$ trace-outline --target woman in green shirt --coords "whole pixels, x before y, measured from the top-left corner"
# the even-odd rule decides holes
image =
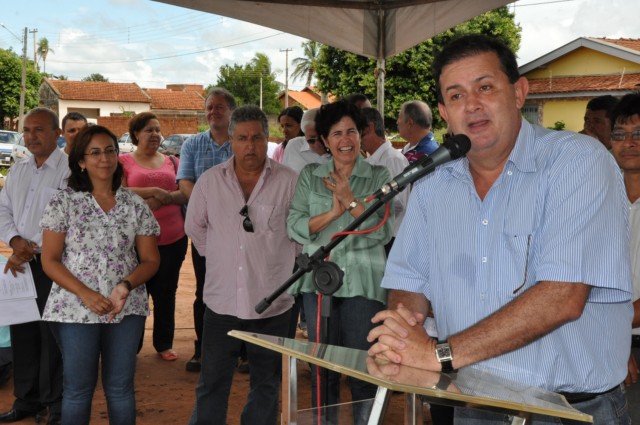
[[[311,254],[321,246],[326,246],[334,234],[341,231],[364,212],[367,206],[363,200],[392,179],[386,167],[369,165],[360,154],[360,138],[366,123],[359,109],[343,101],[321,106],[315,121],[317,133],[332,155],[332,160],[324,164],[309,164],[301,171],[288,217],[288,232],[290,237],[303,245],[304,252]],[[370,346],[366,339],[368,332],[372,328],[371,317],[384,308],[386,301],[386,291],[380,287],[386,261],[384,246],[391,238],[393,227],[393,208],[391,208],[390,219],[379,229],[371,233],[349,236],[331,251],[330,260],[338,265],[344,272],[343,285],[334,293],[330,317],[329,344],[364,350]],[[310,341],[317,341],[317,330],[318,297],[311,272],[300,278],[289,290],[293,295],[302,294],[306,313]],[[377,387],[365,382],[349,378],[353,402],[375,397]],[[330,372],[328,378],[328,400],[321,400],[321,405],[331,405],[339,403],[339,373]],[[372,228],[380,222],[386,211],[381,208],[361,225],[359,230]],[[316,382],[316,370],[312,367],[312,383],[313,405],[317,407]],[[358,424],[366,412],[360,412],[356,404],[353,411]]]

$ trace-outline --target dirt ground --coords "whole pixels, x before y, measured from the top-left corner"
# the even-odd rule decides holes
[[[173,424],[187,424],[193,407],[195,390],[198,374],[185,371],[185,364],[193,354],[193,343],[195,335],[193,327],[192,306],[195,290],[195,280],[189,251],[181,271],[176,304],[176,329],[174,343],[174,349],[179,355],[178,361],[165,362],[156,354],[151,342],[152,317],[147,318],[144,345],[138,356],[136,379],[137,423],[142,425]],[[228,425],[240,424],[240,415],[248,393],[249,374],[236,373],[230,396],[228,414]],[[310,371],[306,365],[298,363],[298,404],[300,409],[310,407]],[[92,411],[92,424],[108,424],[106,405],[103,391],[99,382],[94,397]],[[404,394],[393,394],[385,419],[385,424],[402,424],[403,418]],[[0,413],[9,410],[14,402],[12,381],[0,390]],[[11,252],[0,241],[0,255],[8,256]],[[349,399],[346,382],[342,383],[343,392],[341,398],[345,401]],[[16,424],[31,424],[36,423],[32,417]],[[303,338],[302,334],[298,333],[297,338]]]

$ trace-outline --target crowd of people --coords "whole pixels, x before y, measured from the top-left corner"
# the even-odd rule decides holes
[[[199,373],[189,424],[225,424],[234,373],[240,356],[248,362],[250,386],[241,424],[278,424],[282,361],[278,354],[226,335],[232,329],[291,338],[300,324],[309,339],[366,351],[384,361],[448,374],[469,366],[517,382],[562,394],[574,408],[593,416],[595,425],[626,424],[640,419],[640,368],[640,270],[636,265],[640,240],[640,93],[596,98],[588,102],[583,133],[543,129],[524,120],[521,113],[528,91],[528,81],[519,75],[514,52],[493,37],[470,35],[450,41],[433,63],[439,111],[448,126],[448,135],[467,134],[472,144],[466,157],[448,162],[414,184],[360,225],[358,235],[350,235],[329,254],[342,275],[341,284],[327,294],[307,272],[260,314],[254,307],[290,277],[299,254],[313,254],[367,210],[373,194],[409,165],[437,150],[430,106],[419,100],[404,102],[397,117],[398,132],[408,143],[400,153],[386,139],[383,118],[363,95],[353,95],[305,112],[298,107],[285,108],[278,118],[286,139],[271,158],[267,155],[269,128],[268,118],[256,105],[237,106],[232,93],[217,87],[208,92],[203,105],[209,128],[185,141],[179,158],[158,153],[162,131],[158,117],[149,111],[133,116],[128,129],[137,151],[121,155],[115,134],[101,125],[88,125],[84,116],[73,112],[61,120],[48,108],[35,108],[24,117],[24,139],[32,155],[12,166],[0,196],[0,239],[13,249],[3,272],[16,275],[30,268],[38,295],[37,306],[43,320],[10,326],[15,401],[11,410],[0,414],[0,424],[47,415],[47,424],[87,424],[100,368],[111,425],[136,423],[134,383],[136,356],[142,346],[145,320],[153,299],[153,347],[163,361],[178,359],[173,347],[177,282],[190,238],[196,288],[193,316],[196,339],[193,356],[185,363],[186,371]],[[463,407],[432,410],[435,424],[503,424],[505,415]],[[312,406],[340,404],[340,374],[312,368]],[[350,377],[351,401],[374,398],[376,386]],[[367,423],[367,411],[356,403],[353,423]],[[331,321],[320,320],[319,309],[328,294]],[[0,380],[6,373],[7,350],[0,348]],[[558,423],[553,418],[533,414],[532,424]],[[67,141],[64,152],[56,146],[61,132]],[[320,379],[327,391],[317,391]],[[328,414],[326,424],[338,419]]]

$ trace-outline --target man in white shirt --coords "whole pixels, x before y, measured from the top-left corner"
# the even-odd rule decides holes
[[[44,108],[35,108],[27,114],[24,121],[24,143],[32,155],[16,163],[11,169],[7,177],[4,189],[0,193],[0,239],[14,250],[8,259],[3,273],[10,272],[15,275],[25,271],[25,267],[29,267],[33,276],[37,297],[36,301],[41,315],[48,297],[53,282],[42,271],[40,259],[40,248],[42,241],[42,232],[39,223],[43,210],[55,193],[66,186],[66,180],[69,174],[67,155],[57,148],[57,140],[61,133],[58,116],[51,110]],[[46,322],[36,321],[10,326],[14,367],[14,394],[16,398],[12,409],[0,415],[0,423],[17,422],[24,418],[39,415],[48,405],[49,409],[48,424],[59,424],[62,395],[62,367],[61,356],[55,340]]]
[[[367,126],[363,132],[361,139],[361,147],[369,156],[366,160],[373,165],[382,165],[388,168],[392,176],[400,174],[409,164],[407,158],[399,151],[395,149],[385,137],[384,121],[380,113],[375,108],[363,108],[362,111],[367,122]],[[401,223],[408,200],[410,191],[408,187],[395,197],[394,207],[396,220],[394,226],[393,238],[385,247],[388,256],[388,254],[392,245]]]
[[[315,118],[319,108],[306,110],[301,121],[301,127],[305,135],[291,139],[287,145],[284,153],[283,164],[291,168],[298,173],[308,164],[317,163],[325,163],[330,159],[330,155],[327,151],[323,143],[317,135],[315,128]]]

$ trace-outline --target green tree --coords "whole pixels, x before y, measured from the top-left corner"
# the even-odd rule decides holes
[[[22,73],[22,58],[18,56],[15,52],[8,50],[0,49],[0,128],[7,118],[11,121],[15,120],[19,115]],[[37,106],[39,101],[39,97],[38,92],[42,76],[33,69],[33,61],[28,61],[27,65],[26,80],[25,105],[25,112]]]
[[[37,46],[36,52],[38,57],[43,60],[43,72],[46,72],[46,60],[49,53],[55,53],[54,50],[49,47],[49,43],[47,37],[42,37],[44,38],[39,39]]]
[[[389,128],[395,129],[397,114],[403,102],[411,100],[421,100],[430,105],[434,114],[434,128],[440,128],[446,125],[440,117],[436,106],[437,102],[434,82],[430,67],[436,54],[449,40],[460,34],[479,33],[496,36],[502,40],[515,51],[519,49],[521,28],[514,20],[514,16],[505,6],[483,14],[435,36],[399,54],[387,59],[385,67],[385,122]],[[376,61],[328,46],[322,46],[317,72],[318,86],[323,93],[331,93],[339,97],[354,93],[364,93],[376,104],[376,80],[374,76]]]
[[[269,59],[264,53],[256,53],[249,63],[242,65],[238,64],[230,65],[225,65],[220,68],[218,79],[216,85],[224,88],[233,94],[236,100],[239,105],[249,104],[260,105],[260,87],[262,79],[262,103],[264,112],[269,115],[278,113],[280,109],[280,105],[277,99],[277,95],[280,88],[275,78],[275,74],[272,70],[271,64]]]
[[[92,73],[92,74],[82,79],[81,81],[100,82],[108,82],[109,80],[101,74],[97,73]]]
[[[310,86],[317,69],[320,58],[320,49],[322,45],[315,41],[308,41],[301,44],[303,51],[303,56],[293,59],[292,63],[295,67],[291,77],[295,80],[302,78],[306,78],[305,83],[306,87]]]

